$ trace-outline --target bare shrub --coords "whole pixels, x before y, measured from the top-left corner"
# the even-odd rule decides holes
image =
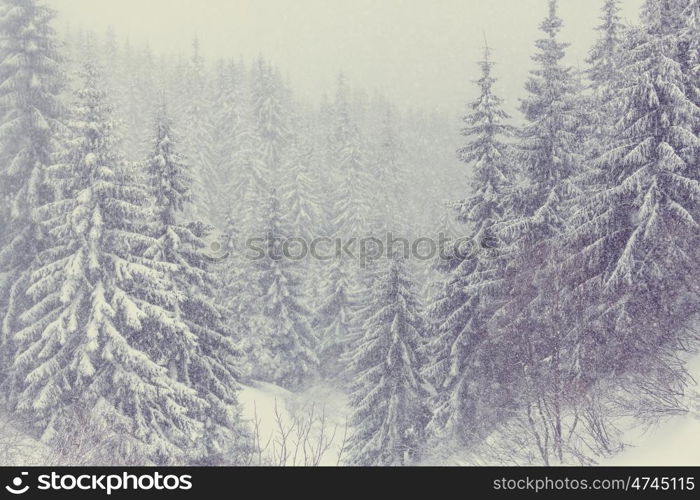
[[[256,452],[248,465],[277,466],[320,466],[331,453],[335,454],[333,460],[336,465],[340,466],[347,443],[348,433],[348,425],[330,425],[326,414],[325,405],[319,409],[315,403],[304,404],[299,406],[287,405],[282,409],[275,398],[274,413],[274,429],[267,435],[263,435],[260,416],[255,405],[252,427]]]

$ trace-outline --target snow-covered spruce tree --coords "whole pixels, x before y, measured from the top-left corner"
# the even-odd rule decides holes
[[[576,361],[581,339],[571,332],[579,325],[580,309],[585,306],[570,285],[563,263],[565,256],[564,237],[569,226],[574,197],[578,195],[576,183],[581,170],[583,113],[581,109],[578,77],[562,63],[567,45],[557,39],[563,23],[557,16],[557,1],[550,0],[550,12],[541,27],[547,37],[537,42],[538,51],[534,58],[537,65],[526,85],[529,95],[522,103],[522,110],[527,120],[519,147],[527,184],[516,195],[513,216],[502,225],[501,236],[512,244],[508,264],[508,278],[511,284],[508,304],[498,312],[498,327],[507,342],[503,344],[508,351],[506,373],[514,374],[518,383],[515,392],[519,394],[521,418],[529,432],[527,437],[536,448],[543,463],[583,460],[598,443],[594,434],[586,432],[586,426],[579,426],[575,415],[584,414],[587,395],[584,367]]]
[[[120,48],[116,34],[113,28],[109,27],[103,37],[99,37],[98,43],[99,53],[99,65],[102,70],[103,79],[106,93],[108,97],[112,102],[116,123],[118,114],[116,108],[120,106],[116,99],[121,95],[125,73],[120,66],[121,58]],[[79,65],[84,59],[72,55],[70,63]],[[76,69],[71,68],[71,74],[78,74],[80,70],[80,66]],[[64,45],[63,51],[68,53]]]
[[[236,137],[237,145],[233,157],[233,173],[228,184],[226,201],[229,206],[228,218],[236,219],[240,234],[250,237],[258,236],[262,233],[261,229],[265,202],[270,188],[270,181],[265,164],[258,156],[258,139],[249,122],[245,122],[237,133]]]
[[[297,132],[290,140],[287,156],[281,176],[278,181],[281,185],[280,190],[285,217],[290,229],[291,234],[296,238],[302,238],[309,249],[315,238],[321,235],[320,227],[322,223],[322,209],[319,201],[320,195],[319,182],[314,162],[313,150],[306,137],[304,128],[305,124],[298,111],[295,115],[295,128]],[[304,293],[309,299],[308,307],[313,311],[318,307],[322,272],[326,262],[311,255],[299,263],[302,270],[306,276],[304,283]]]
[[[338,86],[333,110],[334,122],[329,142],[329,152],[334,174],[338,180],[335,185],[331,186],[335,197],[331,209],[330,229],[333,237],[345,242],[371,235],[379,236],[378,224],[373,224],[372,201],[373,188],[371,174],[368,166],[367,149],[355,117],[359,113],[351,104],[349,97],[350,93],[342,73],[338,79]],[[350,269],[355,269],[351,275],[356,292],[367,294],[369,285],[373,279],[376,270],[370,261],[363,269],[359,265],[359,261],[349,260]]]
[[[271,177],[266,164],[261,154],[260,138],[258,134],[253,102],[252,82],[242,82],[242,99],[240,103],[240,120],[235,130],[234,142],[235,146],[232,155],[232,173],[226,185],[227,191],[227,201],[230,206],[227,218],[235,220],[239,233],[244,237],[256,237],[262,235],[264,209],[270,189]]]
[[[514,134],[507,122],[509,117],[502,107],[502,101],[494,92],[495,79],[492,75],[493,64],[487,47],[480,65],[483,74],[477,83],[480,91],[479,97],[469,105],[469,111],[464,120],[466,126],[462,132],[469,142],[458,152],[461,160],[473,170],[469,197],[454,206],[458,222],[463,225],[466,244],[455,250],[460,254],[442,263],[446,272],[440,291],[430,310],[433,333],[429,346],[431,360],[424,373],[435,384],[438,394],[435,403],[436,407],[430,428],[436,434],[446,431],[468,441],[483,437],[484,428],[497,423],[495,411],[503,404],[498,399],[506,396],[489,385],[499,381],[500,346],[496,340],[489,338],[492,331],[487,324],[507,293],[507,283],[504,279],[504,262],[498,248],[495,227],[510,215],[508,203],[514,178],[510,148],[505,141]]]
[[[350,277],[347,262],[340,258],[336,258],[329,267],[321,291],[320,305],[315,312],[313,328],[319,339],[318,353],[321,367],[321,374],[327,379],[337,378],[344,370],[343,357],[347,351],[348,345],[357,333],[358,299],[353,282]]]
[[[624,28],[621,17],[621,0],[604,0],[599,17],[600,23],[595,29],[598,33],[598,38],[590,49],[588,63],[592,66],[589,70],[590,79],[594,87],[608,79],[610,75],[619,72],[619,51],[621,47]]]
[[[589,148],[592,155],[600,153],[600,149],[609,135],[614,122],[619,114],[619,110],[615,110],[615,105],[619,103],[618,91],[623,79],[621,71],[623,39],[627,28],[623,25],[620,13],[620,0],[605,0],[600,19],[601,23],[596,29],[599,35],[589,54],[587,62],[589,66],[588,73],[592,95],[590,100],[592,107],[589,111],[590,117]]]
[[[265,165],[271,181],[280,176],[289,141],[288,118],[288,103],[286,99],[287,91],[278,72],[272,65],[259,57],[253,69],[251,86],[252,102],[252,108],[256,134],[258,138],[259,158]]]
[[[187,331],[186,326],[160,304],[176,305],[178,298],[167,279],[172,266],[140,257],[143,250],[156,242],[142,231],[149,215],[142,205],[150,194],[125,175],[114,152],[110,114],[94,68],[87,65],[82,88],[78,92],[70,127],[72,133],[59,162],[50,169],[52,182],[62,186],[63,197],[37,210],[42,226],[47,230],[53,244],[40,255],[41,265],[31,275],[31,284],[27,292],[34,302],[20,316],[21,326],[12,336],[19,349],[12,368],[15,387],[12,399],[13,408],[40,431],[47,442],[70,427],[77,402],[89,412],[90,419],[107,427],[110,455],[100,458],[111,463],[176,463],[202,446],[198,441],[202,425],[190,416],[206,405],[191,388],[169,377],[167,368],[141,350],[142,346],[161,342]]]
[[[141,117],[151,115],[154,95],[150,100],[146,97],[145,93],[153,89],[153,85],[146,84],[144,76],[152,71],[152,61],[142,57],[137,47],[133,47],[127,39],[117,61],[105,59],[103,64],[108,67],[116,66],[116,74],[111,75],[109,86],[115,89],[116,95],[107,97],[113,100],[117,127],[115,131],[122,140],[119,146],[128,160],[133,161],[145,157],[148,153],[149,144],[147,139],[149,130],[149,122]]]
[[[463,224],[469,225],[476,241],[482,242],[493,239],[493,226],[502,220],[507,210],[505,200],[509,195],[515,172],[512,163],[510,147],[506,144],[506,140],[513,135],[514,129],[506,122],[511,118],[503,109],[503,100],[494,93],[493,87],[496,81],[492,74],[493,63],[490,59],[490,51],[488,47],[484,49],[484,58],[480,65],[483,77],[477,82],[481,95],[470,105],[470,111],[464,119],[465,127],[461,134],[471,140],[458,153],[460,160],[466,164],[473,165],[472,192],[470,197],[456,204],[457,220]]]
[[[297,136],[291,142],[288,152],[288,159],[285,163],[284,170],[281,175],[283,184],[281,188],[282,199],[286,212],[286,216],[292,232],[295,236],[303,238],[309,243],[318,233],[318,228],[321,221],[321,210],[318,199],[319,191],[317,175],[312,169],[313,165],[313,150],[303,137]]]
[[[407,199],[405,188],[406,177],[403,171],[402,157],[403,150],[398,133],[394,109],[388,103],[382,113],[381,124],[374,161],[375,165],[374,173],[376,181],[373,186],[373,197],[377,202],[376,211],[379,218],[387,228],[393,231],[397,231],[405,227],[407,221],[401,207],[403,200]]]
[[[604,152],[616,122],[621,114],[619,95],[624,83],[624,76],[622,71],[625,35],[630,28],[622,24],[620,0],[605,0],[600,17],[600,24],[596,28],[598,38],[589,52],[587,73],[590,83],[590,94],[582,98],[582,105],[587,108],[585,123],[581,128],[585,141],[584,153],[586,160],[586,166],[591,164],[595,158]],[[582,193],[593,193],[600,189],[599,183],[605,182],[599,175],[599,170],[592,168],[582,168],[576,183]]]
[[[587,61],[590,66],[588,72],[593,92],[597,102],[601,104],[614,98],[614,88],[610,86],[621,79],[621,50],[623,46],[623,38],[626,28],[622,22],[620,11],[621,0],[605,0],[600,17],[600,24],[596,29],[599,35],[591,50]]]
[[[525,275],[534,276],[546,261],[545,255],[551,255],[567,226],[568,202],[577,192],[573,180],[580,169],[581,153],[579,130],[581,123],[581,112],[579,108],[579,86],[571,68],[562,64],[568,44],[559,41],[558,36],[563,24],[557,13],[557,0],[549,0],[549,14],[540,27],[546,37],[536,42],[538,52],[532,57],[536,64],[526,85],[528,97],[521,101],[521,109],[527,121],[520,133],[518,152],[525,184],[514,193],[512,214],[499,228],[499,236],[512,245],[511,267]],[[530,281],[523,281],[522,285],[533,293],[537,293],[536,288],[529,288]],[[524,302],[529,301],[527,290],[520,290]],[[536,265],[526,262],[531,258]]]
[[[251,92],[248,79],[241,79],[236,89],[242,99],[236,104],[238,119],[233,132],[231,158],[229,164],[230,170],[225,183],[225,194],[222,202],[225,206],[225,253],[229,256],[217,267],[223,283],[219,300],[230,313],[230,327],[236,331],[243,342],[240,347],[246,352],[251,365],[256,364],[255,360],[265,351],[261,348],[266,327],[260,299],[262,294],[254,254],[249,251],[247,244],[265,236],[265,205],[268,199],[270,180],[266,166],[260,155],[259,138],[256,131]],[[238,74],[243,75],[244,63],[238,63]]]
[[[330,166],[333,172],[335,165],[333,153],[332,131],[335,123],[333,106],[325,92],[321,97],[321,102],[317,111],[311,115],[313,126],[309,136],[313,141],[313,162],[318,176],[320,213],[320,218],[318,235],[327,237],[335,235],[332,223],[334,210],[336,186],[334,182],[335,175],[325,175],[324,170]]]
[[[348,100],[348,91],[343,75],[338,78],[338,86],[334,108],[335,118],[334,131],[330,139],[332,155],[335,170],[340,177],[340,183],[336,188],[337,194],[333,209],[333,219],[332,223],[335,235],[342,238],[355,238],[367,232],[367,222],[369,218],[369,208],[371,201],[371,183],[367,169],[360,130],[353,118]]]
[[[680,4],[677,14],[677,18],[681,20],[680,35],[678,44],[679,54],[679,58],[684,72],[688,78],[686,85],[686,92],[690,100],[700,106],[700,1],[696,0],[678,0]],[[700,122],[694,128],[695,133],[700,135]]]
[[[604,170],[594,166],[595,160],[609,148],[615,125],[624,111],[620,97],[626,84],[626,76],[623,72],[625,55],[631,42],[629,34],[633,28],[622,25],[620,14],[621,9],[619,0],[606,0],[603,6],[599,25],[596,29],[598,38],[590,51],[587,62],[591,93],[589,100],[589,107],[585,153],[586,160],[576,181],[581,194],[574,201],[574,225],[585,219],[585,211],[578,211],[580,203],[585,204],[585,198],[609,187],[610,180]],[[582,333],[578,341],[577,354],[579,358],[576,362],[582,372],[586,372],[589,380],[595,379],[596,375],[585,358],[598,342],[595,336]],[[581,307],[570,320],[580,326],[585,324],[586,307]],[[582,299],[585,293],[584,287],[579,287],[575,294],[569,297],[570,302],[582,305],[587,302]],[[577,248],[570,252],[566,252],[567,266],[579,266],[575,259],[570,259],[581,249]],[[581,270],[575,269],[573,276]],[[567,268],[562,272],[569,273]]]
[[[237,221],[230,215],[219,251],[214,256],[216,261],[214,265],[220,285],[215,302],[227,311],[227,328],[234,332],[237,347],[244,354],[241,362],[236,365],[242,379],[248,378],[252,372],[255,361],[260,355],[267,325],[266,318],[262,315],[261,290],[254,258],[247,245],[256,239],[243,237],[238,228]]]
[[[688,96],[689,79],[679,59],[679,31],[674,6],[661,0],[647,0],[643,6],[642,26],[631,32],[622,72],[626,76],[619,100],[620,117],[608,141],[606,149],[592,164],[599,178],[598,191],[582,200],[582,207],[573,221],[569,240],[574,256],[570,264],[572,278],[588,305],[585,327],[579,335],[596,341],[587,343],[588,349],[579,355],[594,377],[611,376],[626,372],[663,373],[664,382],[657,384],[658,391],[676,394],[685,376],[676,361],[676,349],[684,349],[687,319],[697,311],[697,282],[692,278],[698,273],[698,234],[700,187],[697,163],[697,153],[700,142],[694,132],[700,120],[700,109]]]
[[[156,116],[154,153],[148,163],[148,172],[155,200],[156,219],[153,224],[152,235],[157,241],[146,250],[147,257],[170,266],[166,273],[175,294],[175,301],[159,304],[171,312],[174,320],[186,324],[186,329],[163,330],[157,342],[150,339],[142,347],[153,359],[167,366],[171,377],[195,389],[208,404],[197,417],[207,426],[204,441],[206,447],[205,464],[228,463],[237,459],[231,454],[246,445],[244,431],[240,423],[239,408],[236,394],[238,387],[236,367],[240,357],[232,333],[226,326],[226,311],[215,305],[215,293],[219,285],[211,269],[212,263],[205,253],[208,249],[204,239],[211,229],[200,223],[185,223],[184,214],[190,199],[190,168],[176,151],[176,142],[164,104]]]
[[[243,97],[241,81],[241,69],[232,61],[222,61],[218,62],[214,93],[212,145],[213,178],[209,179],[208,188],[212,193],[213,204],[210,213],[212,223],[219,229],[225,229],[229,216],[233,216],[235,212],[235,204],[230,191],[232,179],[236,178],[234,159],[238,147],[237,140],[237,135],[242,125],[243,113]]]
[[[318,358],[316,354],[317,339],[310,325],[310,313],[305,302],[306,298],[303,294],[303,278],[298,262],[292,254],[299,251],[295,246],[287,246],[290,240],[290,230],[283,216],[281,205],[277,192],[273,190],[270,195],[266,219],[266,233],[260,255],[256,255],[260,288],[262,293],[263,312],[269,324],[266,330],[254,333],[263,336],[259,351],[253,353],[254,359],[252,363],[257,371],[254,375],[287,388],[296,389],[302,387],[316,374],[318,367]],[[285,249],[289,249],[289,255],[285,255]]]
[[[36,256],[42,247],[42,235],[33,218],[33,209],[52,199],[52,191],[44,182],[45,168],[51,162],[52,142],[59,125],[62,110],[57,98],[62,88],[61,59],[56,49],[55,34],[50,24],[54,13],[40,2],[32,0],[3,0],[0,4],[0,122],[0,218],[3,229],[0,235],[0,316],[3,320],[0,336],[0,381],[10,360],[12,348],[7,339],[17,328],[17,307],[21,309],[28,276]]]
[[[576,141],[581,115],[577,108],[578,84],[571,68],[562,64],[568,44],[559,41],[558,36],[563,24],[557,13],[557,0],[549,0],[549,14],[540,27],[546,37],[535,42],[539,51],[533,56],[536,66],[526,84],[528,95],[521,103],[521,109],[527,121],[520,133],[519,154],[528,184],[521,195],[522,231],[516,237],[530,241],[543,240],[560,234],[565,225],[564,201],[570,197],[574,189],[571,185],[571,178],[577,171],[580,158],[580,146]]]
[[[193,42],[193,51],[191,59],[187,67],[183,88],[185,94],[181,96],[183,100],[183,150],[192,163],[193,169],[192,174],[193,184],[191,212],[208,223],[213,223],[216,218],[217,207],[221,203],[216,198],[218,193],[215,178],[213,151],[213,134],[212,111],[210,103],[211,88],[209,76],[204,59],[200,52],[199,40],[195,38]]]
[[[353,344],[348,355],[348,368],[352,376],[350,401],[353,411],[351,422],[353,429],[348,448],[349,460],[352,465],[373,466],[406,466],[419,457],[421,446],[424,440],[424,428],[429,417],[427,406],[429,391],[420,374],[421,366],[420,352],[424,343],[426,327],[420,304],[405,262],[399,255],[393,255],[387,262],[387,268],[376,281],[372,303],[367,311],[362,334]]]

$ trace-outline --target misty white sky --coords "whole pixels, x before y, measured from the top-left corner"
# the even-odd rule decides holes
[[[46,0],[59,14],[59,30],[68,26],[90,28],[101,34],[112,25],[120,38],[128,36],[134,43],[149,41],[155,52],[189,51],[193,37],[198,34],[204,53],[210,57],[241,56],[249,59],[261,54],[275,63],[291,80],[296,91],[308,99],[327,91],[332,94],[337,73],[344,70],[352,86],[361,86],[369,92],[380,90],[400,106],[439,110],[454,115],[460,114],[475,91],[471,82],[479,73],[474,61],[479,60],[485,34],[494,53],[501,95],[508,100],[508,107],[513,111],[521,94],[536,39],[541,35],[537,28],[547,12],[547,0]],[[560,14],[566,24],[562,38],[572,44],[569,53],[570,64],[583,64],[594,37],[602,0],[560,0]],[[626,19],[636,21],[642,0],[623,0]]]

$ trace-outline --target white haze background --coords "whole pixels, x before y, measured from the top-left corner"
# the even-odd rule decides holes
[[[193,37],[199,37],[203,54],[211,58],[239,55],[249,61],[261,54],[289,77],[296,92],[307,99],[316,100],[324,93],[333,96],[338,72],[343,71],[353,85],[369,92],[380,91],[400,107],[440,111],[455,117],[478,92],[471,82],[480,75],[474,61],[480,59],[485,36],[493,50],[498,80],[497,90],[510,113],[519,118],[516,110],[531,63],[535,42],[541,35],[538,28],[547,10],[546,2],[539,0],[148,0],[48,0],[48,4],[59,12],[56,27],[84,27],[103,34],[111,25],[120,38],[129,37],[133,43],[149,42],[155,52],[189,53]],[[595,39],[600,5],[589,0],[560,0],[560,17],[566,20],[560,39],[572,44],[567,51],[568,64],[584,67],[588,51]],[[623,3],[623,15],[631,23],[637,20],[642,0],[628,0]]]

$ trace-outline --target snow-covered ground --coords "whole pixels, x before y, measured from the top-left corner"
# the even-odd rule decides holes
[[[260,382],[243,387],[239,395],[245,416],[251,423],[261,452],[256,461],[264,465],[280,465],[299,466],[310,465],[335,466],[342,462],[344,445],[349,433],[347,422],[348,410],[344,395],[327,386],[317,386],[303,393],[295,394],[274,385]]]
[[[691,387],[688,391],[687,406],[690,411],[686,414],[672,417],[661,422],[656,426],[645,431],[631,432],[626,436],[627,447],[624,451],[600,464],[612,466],[700,466],[700,386],[696,383],[695,387]],[[700,381],[700,356],[696,356],[688,365],[688,371],[695,381]]]
[[[613,466],[700,466],[700,418],[687,414],[671,418],[645,433],[628,436],[627,441],[629,443],[624,451],[608,460],[604,461],[599,465]]]
[[[272,384],[257,382],[242,388],[239,397],[246,417],[256,430],[259,444],[263,450],[255,461],[269,465],[312,465],[333,466],[342,463],[344,442],[349,432],[346,425],[349,412],[345,396],[336,390],[326,386],[319,386],[300,394],[292,393]],[[632,431],[626,436],[627,447],[622,453],[599,464],[609,466],[662,466],[700,465],[700,414],[697,409],[686,414],[669,418],[653,428],[645,431]],[[0,465],[42,465],[49,452],[43,445],[21,434],[0,415]],[[700,380],[700,357],[691,367],[691,375]]]
[[[0,466],[36,466],[45,465],[51,452],[42,444],[27,436],[17,429],[16,426],[12,425],[6,416],[0,413]]]
[[[337,426],[338,431],[332,446],[322,459],[320,465],[336,465],[338,452],[342,442],[346,419],[349,413],[345,399],[342,394],[327,387],[319,387],[300,395],[294,394],[271,384],[256,383],[254,387],[245,387],[240,396],[246,418],[253,420],[257,410],[260,433],[266,442],[272,436],[274,441],[279,441],[285,426],[291,426],[294,420],[292,414],[300,408],[309,408],[313,403],[319,411],[325,404],[327,423],[331,426]],[[696,466],[700,464],[700,414],[695,411],[664,420],[654,427],[643,430],[630,431],[625,438],[627,445],[624,451],[617,455],[600,463],[606,466]],[[691,373],[696,379],[700,379],[700,357],[691,368]],[[275,415],[279,415],[283,423],[282,429]],[[278,410],[276,414],[275,403]]]

